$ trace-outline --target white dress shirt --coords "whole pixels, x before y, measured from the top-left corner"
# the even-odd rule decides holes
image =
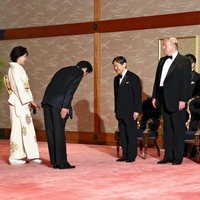
[[[160,83],[160,87],[163,87],[164,85],[164,81],[168,72],[169,69],[172,63],[178,54],[178,51],[174,52],[172,55],[172,59],[168,58],[165,62],[163,66],[162,72],[161,75]]]
[[[123,76],[120,78],[119,84],[121,84],[122,81],[125,75],[128,70],[126,68],[121,75]]]

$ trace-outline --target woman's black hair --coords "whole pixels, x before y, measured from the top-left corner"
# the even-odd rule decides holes
[[[26,54],[28,57],[28,52],[26,48],[22,46],[17,46],[13,48],[10,54],[10,58],[12,62],[17,62],[17,59],[22,56]]]

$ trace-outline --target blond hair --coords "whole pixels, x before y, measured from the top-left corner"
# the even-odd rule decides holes
[[[163,40],[165,41],[163,42],[170,41],[170,43],[175,45],[176,49],[178,49],[178,42],[177,38],[174,37],[170,37]]]

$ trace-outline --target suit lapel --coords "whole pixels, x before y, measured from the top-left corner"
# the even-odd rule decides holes
[[[126,82],[127,78],[128,80],[129,75],[129,71],[127,71],[120,85],[120,86],[124,86]]]
[[[158,71],[158,74],[157,79],[158,77],[158,81],[160,84],[160,80],[162,72],[163,67],[166,60],[163,56],[163,58],[164,59],[160,60]]]
[[[175,59],[172,63],[170,67],[166,76],[166,78],[170,75],[176,66],[179,61],[179,59],[180,55],[178,54]]]

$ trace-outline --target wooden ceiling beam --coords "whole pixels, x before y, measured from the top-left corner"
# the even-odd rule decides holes
[[[152,29],[161,28],[174,27],[183,26],[196,25],[200,25],[200,11],[194,11],[196,12],[191,12],[171,14],[151,16],[140,17],[120,19],[97,21],[80,23],[68,24],[59,25],[43,26],[36,27],[18,28],[0,30],[0,40],[20,39],[33,38],[47,37],[64,36],[71,35],[92,34],[97,32],[102,33],[108,32],[127,31],[133,30]]]

